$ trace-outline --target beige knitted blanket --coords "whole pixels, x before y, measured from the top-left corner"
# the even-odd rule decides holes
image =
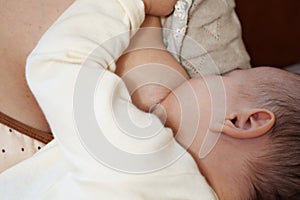
[[[239,68],[241,69],[250,68],[250,58],[246,50],[242,40],[240,23],[234,10],[235,4],[234,0],[178,0],[174,12],[171,16],[167,17],[163,24],[164,30],[164,41],[168,49],[183,66],[191,77],[195,77],[207,74],[223,74],[232,70]]]

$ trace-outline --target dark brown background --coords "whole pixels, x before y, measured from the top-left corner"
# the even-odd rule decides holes
[[[237,5],[236,10],[242,24],[243,38],[247,49],[251,57],[251,62],[253,66],[268,65],[280,67],[300,62],[300,0],[236,0]]]

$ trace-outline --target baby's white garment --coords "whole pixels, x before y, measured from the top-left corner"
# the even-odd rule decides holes
[[[170,129],[165,128],[155,116],[142,112],[133,106],[130,101],[130,96],[122,80],[113,73],[115,69],[115,62],[129,44],[130,38],[141,24],[145,16],[143,3],[139,0],[78,0],[66,10],[62,16],[50,27],[28,58],[26,69],[27,80],[50,125],[55,139],[31,158],[11,168],[0,175],[0,189],[1,199],[131,199],[216,199],[215,195],[198,169],[196,163],[187,152],[176,158],[177,152],[186,152],[176,142]],[[141,140],[142,132],[135,137],[122,128],[123,121],[134,122],[135,126],[145,131],[147,127],[157,130],[157,134]],[[99,129],[99,135],[103,134],[103,140],[94,140],[89,138],[95,129],[89,129],[96,125]],[[132,162],[131,158],[137,156],[144,157],[152,154],[157,156],[152,159],[142,159]],[[93,151],[93,147],[101,150],[100,154],[106,155],[106,159],[99,159],[97,152]],[[128,118],[118,119],[119,115],[124,114],[123,110],[129,112]],[[115,153],[122,152],[130,157],[123,157]],[[92,109],[93,116],[87,114]],[[91,147],[85,142],[91,142]],[[93,92],[90,97],[89,90]],[[104,146],[108,144],[113,146]]]

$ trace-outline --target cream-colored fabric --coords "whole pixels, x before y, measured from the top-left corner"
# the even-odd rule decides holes
[[[27,136],[7,126],[0,123],[0,173],[7,169],[24,160],[30,157],[34,154],[45,145],[45,144]]]
[[[239,68],[241,69],[250,68],[250,58],[244,46],[241,35],[241,26],[234,10],[235,4],[234,0],[178,0],[177,5],[178,9],[169,17],[165,21],[164,28],[173,30],[164,32],[164,39],[169,51],[173,53],[185,68],[191,77],[195,77],[207,74],[223,74],[229,71]]]
[[[4,199],[143,199],[216,199],[215,195],[199,171],[192,157],[177,144],[170,129],[165,128],[154,115],[143,113],[130,103],[130,96],[122,80],[112,72],[115,70],[115,61],[127,47],[135,29],[141,24],[144,18],[144,9],[142,1],[132,0],[81,0],[75,2],[54,24],[45,34],[27,60],[27,80],[50,125],[56,138],[31,158],[11,168],[0,175],[0,195]],[[147,154],[151,155],[155,153],[156,157],[138,162],[133,162],[125,157],[121,157],[102,143],[108,140],[109,144],[133,155],[138,155],[143,158]],[[135,138],[142,136],[143,132],[124,132],[123,121],[128,128],[128,123],[132,123],[140,130],[152,129],[157,130],[157,134],[141,139]],[[99,160],[95,151],[91,150],[93,146],[109,159],[113,159],[114,163],[108,167],[108,160]],[[103,138],[99,139],[89,138],[94,132],[93,126],[98,126],[96,136],[103,134]],[[85,98],[91,88],[93,92],[91,96],[94,101],[89,102]],[[139,174],[125,173],[134,171],[128,169],[128,165],[136,169]],[[93,116],[86,114],[91,108]],[[116,119],[127,113],[128,117]],[[180,157],[176,156],[178,152],[184,152]],[[92,147],[87,145],[86,140],[92,143]],[[97,85],[90,84],[96,81]]]

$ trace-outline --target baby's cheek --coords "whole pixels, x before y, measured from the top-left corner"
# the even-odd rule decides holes
[[[158,116],[165,126],[171,128],[176,135],[180,122],[181,114],[180,105],[174,93],[170,93],[159,105],[155,111],[153,113]]]

